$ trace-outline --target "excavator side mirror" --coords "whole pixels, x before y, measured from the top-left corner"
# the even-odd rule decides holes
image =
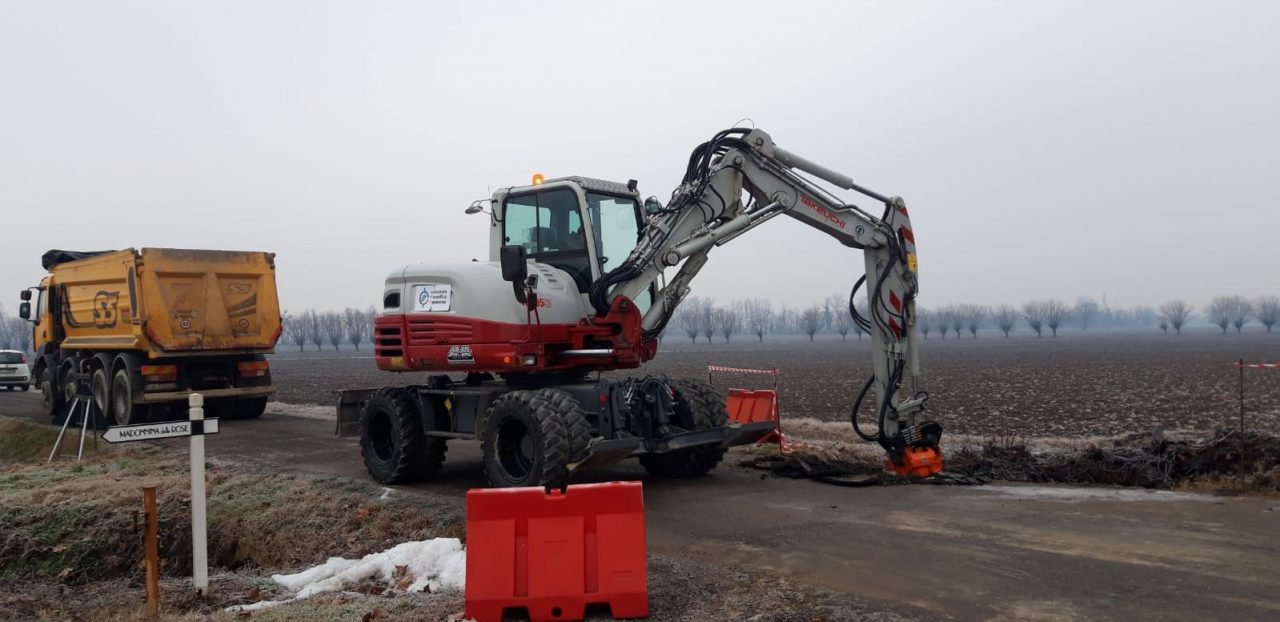
[[[500,248],[500,261],[503,280],[515,283],[523,284],[527,276],[527,256],[524,248],[519,245],[505,245]]]
[[[647,215],[652,215],[657,213],[662,210],[662,205],[656,197],[651,196],[644,201],[644,210]]]
[[[30,320],[31,310],[31,306],[29,302],[23,301],[25,302],[20,303],[19,310],[19,317],[24,320]]]
[[[32,296],[30,289],[25,289],[20,292],[20,300],[27,301],[31,300]]]

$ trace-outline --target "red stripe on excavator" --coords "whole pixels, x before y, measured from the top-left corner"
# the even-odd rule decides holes
[[[915,244],[914,236],[912,230],[906,226],[900,228],[904,239],[911,244]]]
[[[902,338],[902,330],[894,318],[890,318],[888,322],[889,326],[895,337],[895,338],[900,339]]]
[[[907,209],[904,207],[898,206],[900,207],[896,207],[896,210],[904,216],[909,216]]]
[[[902,308],[901,300],[894,291],[890,290],[889,295],[890,293],[889,300],[895,311],[901,312]]]

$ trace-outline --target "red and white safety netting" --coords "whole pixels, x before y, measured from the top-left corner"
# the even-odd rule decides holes
[[[1233,368],[1266,369],[1280,369],[1280,363],[1244,363],[1237,361],[1232,364]]]

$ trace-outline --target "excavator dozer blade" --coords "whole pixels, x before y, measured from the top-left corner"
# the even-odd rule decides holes
[[[644,444],[641,438],[623,438],[610,440],[598,439],[591,443],[590,452],[587,458],[578,463],[569,465],[570,472],[582,469],[602,468],[613,465],[630,456]]]

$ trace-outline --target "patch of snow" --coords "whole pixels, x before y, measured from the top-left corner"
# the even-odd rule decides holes
[[[268,413],[303,418],[332,420],[336,418],[336,408],[331,406],[305,405],[293,404],[273,401],[268,403],[266,411]]]
[[[384,487],[379,498],[380,501],[385,501],[391,498],[393,494],[393,490],[389,488]]]
[[[1097,500],[1110,501],[1185,501],[1220,502],[1219,498],[1209,495],[1162,490],[1120,489],[1076,487],[1024,486],[989,485],[975,488],[978,492],[992,492],[1020,498],[1048,500],[1075,501]]]
[[[319,565],[299,573],[271,576],[277,583],[296,592],[291,598],[278,601],[267,601],[230,607],[227,612],[251,611],[309,597],[315,594],[340,590],[368,579],[376,578],[386,584],[389,590],[402,589],[406,592],[462,590],[465,584],[465,550],[458,538],[436,538],[428,540],[402,543],[382,552],[370,554],[357,560],[334,557]],[[397,574],[397,567],[405,567],[401,573]]]

